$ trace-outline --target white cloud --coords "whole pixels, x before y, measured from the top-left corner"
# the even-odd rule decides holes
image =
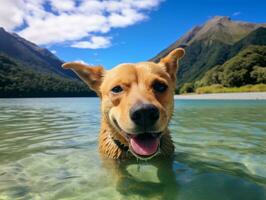
[[[105,48],[111,45],[110,37],[106,36],[112,28],[123,28],[140,22],[148,18],[148,14],[150,10],[155,8],[164,0],[66,0],[62,1],[56,0],[1,0],[0,5],[0,26],[2,26],[10,31],[19,30],[17,33],[27,39],[40,45],[51,45],[65,42],[65,43],[77,48]]]
[[[80,59],[78,60],[73,61],[76,62],[89,65],[88,63],[87,63],[83,60]]]
[[[55,54],[58,52],[55,50],[51,50],[52,53]]]
[[[112,13],[108,19],[109,20],[109,24],[113,27],[126,27],[130,25],[134,24],[147,18],[146,17],[144,14],[140,13],[133,9],[125,9],[120,12],[122,13]]]
[[[50,0],[50,3],[52,7],[52,9],[58,12],[71,11],[74,9],[75,9],[75,1],[71,0],[62,0],[64,1],[60,0],[62,1],[56,0]]]
[[[14,1],[6,0],[1,0],[0,5],[0,25],[8,30],[12,30],[16,27],[21,25],[23,23],[24,15],[24,11],[25,10],[21,9],[22,5],[22,2],[19,0],[12,0]]]
[[[87,48],[92,49],[105,48],[109,47],[111,44],[110,38],[106,37],[98,36],[92,36],[90,40],[91,41],[79,41],[72,44],[71,47],[80,48]]]
[[[30,26],[26,28],[19,32],[20,35],[36,43],[41,45],[48,44],[60,43],[61,42],[78,40],[84,37],[88,36],[88,34],[93,32],[98,33],[104,33],[108,31],[107,27],[107,22],[105,17],[100,15],[92,15],[88,17],[79,14],[73,15],[68,15],[64,13],[60,16],[52,15],[45,18],[45,20],[41,19],[37,19],[33,18],[28,21]]]
[[[90,66],[96,66],[92,63],[88,63],[81,59],[78,59],[73,62],[76,62],[80,63]]]
[[[234,16],[238,16],[242,13],[240,12],[235,12],[231,15]]]
[[[140,9],[146,9],[153,8],[159,5],[160,1],[161,2],[163,1],[153,0],[126,0],[126,2],[130,3],[134,6]]]

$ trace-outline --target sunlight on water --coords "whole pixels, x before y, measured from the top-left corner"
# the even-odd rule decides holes
[[[0,200],[11,199],[132,199],[167,199],[190,200],[266,200],[266,101],[175,101],[175,112],[170,127],[176,148],[174,161],[135,162],[137,161],[122,162],[117,169],[111,161],[100,160],[97,149],[97,138],[100,119],[98,98],[60,98],[56,99],[0,99]]]

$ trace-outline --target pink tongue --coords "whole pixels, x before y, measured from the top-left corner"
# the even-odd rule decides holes
[[[134,137],[130,139],[130,143],[132,148],[136,154],[144,156],[148,156],[154,154],[157,150],[159,143],[159,139],[157,138],[151,138],[139,139],[138,137]]]

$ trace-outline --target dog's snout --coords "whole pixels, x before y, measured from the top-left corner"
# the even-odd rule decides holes
[[[146,127],[154,125],[155,123],[159,118],[159,111],[157,107],[151,104],[137,104],[131,108],[130,111],[130,117],[132,121],[136,124],[140,126],[144,126]]]

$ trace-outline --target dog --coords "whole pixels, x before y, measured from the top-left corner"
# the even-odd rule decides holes
[[[174,145],[168,129],[168,125],[173,112],[174,102],[174,96],[176,81],[176,75],[178,68],[178,61],[184,56],[185,52],[183,48],[177,48],[172,51],[157,63],[153,62],[127,63],[119,65],[110,70],[106,70],[101,66],[90,66],[77,62],[69,62],[62,65],[63,69],[71,69],[100,97],[102,117],[99,138],[99,150],[102,156],[114,159],[129,159],[133,157],[144,160],[150,159],[156,155],[167,157],[172,155],[174,151]]]

